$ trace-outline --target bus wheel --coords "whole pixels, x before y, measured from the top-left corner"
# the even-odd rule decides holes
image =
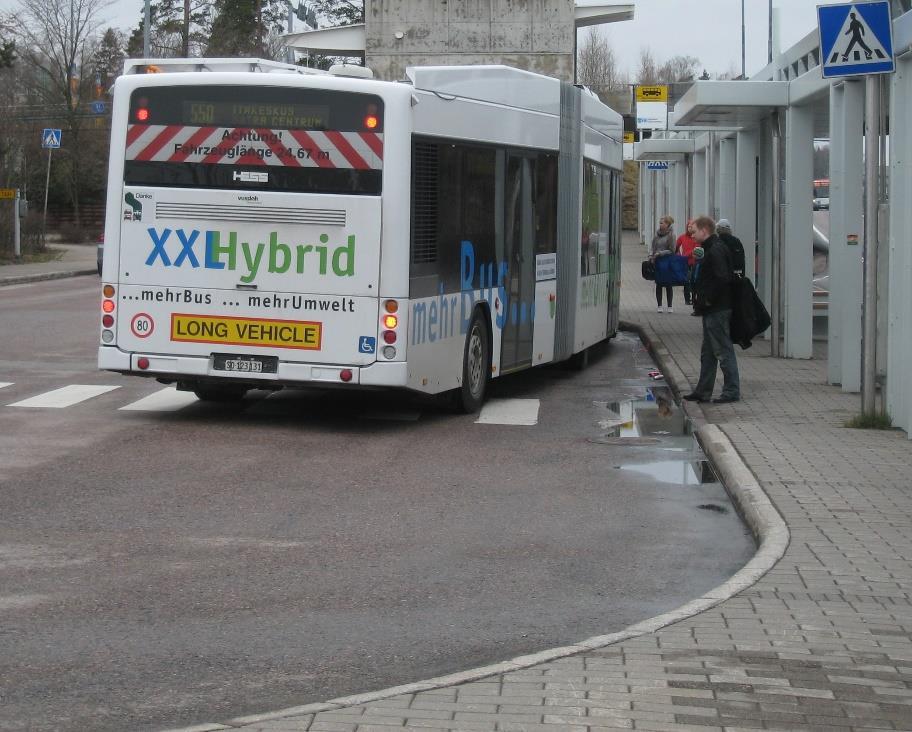
[[[454,393],[454,406],[458,412],[473,413],[479,411],[483,403],[490,375],[490,364],[491,358],[489,342],[488,322],[481,309],[476,309],[468,329],[464,349],[462,384]]]
[[[586,369],[589,363],[589,356],[590,352],[588,347],[572,355],[568,360],[571,369],[580,371]]]
[[[233,403],[241,401],[249,390],[245,387],[232,385],[230,386],[198,385],[192,390],[199,400],[206,401],[224,403]]]

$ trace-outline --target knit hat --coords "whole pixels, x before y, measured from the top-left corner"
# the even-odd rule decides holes
[[[704,255],[704,248],[699,246],[694,248],[692,252],[692,256],[696,259],[702,259]]]
[[[728,219],[723,218],[718,221],[716,225],[717,229],[725,229],[731,232],[732,226]]]

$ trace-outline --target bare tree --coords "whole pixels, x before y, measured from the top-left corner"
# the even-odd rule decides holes
[[[92,65],[102,13],[111,4],[110,0],[71,0],[67,3],[56,0],[19,0],[18,29],[22,62],[34,73],[22,75],[25,81],[32,80],[33,87],[29,91],[50,115],[51,127],[61,127],[64,135],[62,148],[57,159],[65,167],[66,189],[77,221],[79,221],[80,192],[87,183],[86,172],[98,167],[99,149],[88,142],[97,135],[88,134],[89,120],[85,107],[92,99],[94,80]]]
[[[626,78],[622,78],[616,59],[615,53],[606,35],[598,32],[597,27],[590,27],[583,44],[578,53],[577,66],[577,78],[580,83],[599,92],[616,92],[626,87]]]
[[[659,83],[659,71],[655,56],[649,48],[643,47],[640,52],[639,63],[636,74],[636,83],[642,85],[650,85]]]
[[[690,56],[675,55],[663,64],[658,70],[658,77],[660,82],[668,84],[679,82],[693,81],[696,77],[700,62],[698,58]]]

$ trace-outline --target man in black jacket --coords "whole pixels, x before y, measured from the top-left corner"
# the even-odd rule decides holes
[[[702,215],[696,219],[693,237],[705,250],[694,287],[694,310],[702,316],[703,333],[700,376],[693,392],[683,397],[687,401],[705,402],[711,399],[718,365],[722,371],[724,381],[721,395],[712,401],[716,403],[737,402],[740,398],[740,383],[737,362],[729,331],[732,310],[731,287],[734,276],[731,253],[715,233],[716,227],[712,219]]]

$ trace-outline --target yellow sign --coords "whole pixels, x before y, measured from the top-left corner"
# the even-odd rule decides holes
[[[231,345],[243,345],[310,350],[320,350],[322,339],[322,322],[260,319],[173,313],[171,317],[171,340],[178,342],[212,343]]]
[[[16,188],[0,188],[0,199],[15,199],[16,195]]]
[[[636,86],[636,100],[639,102],[649,101],[660,102],[668,102],[668,89],[667,85],[654,85],[652,86]]]
[[[635,132],[626,132],[626,130],[623,134],[623,143],[635,143]]]

